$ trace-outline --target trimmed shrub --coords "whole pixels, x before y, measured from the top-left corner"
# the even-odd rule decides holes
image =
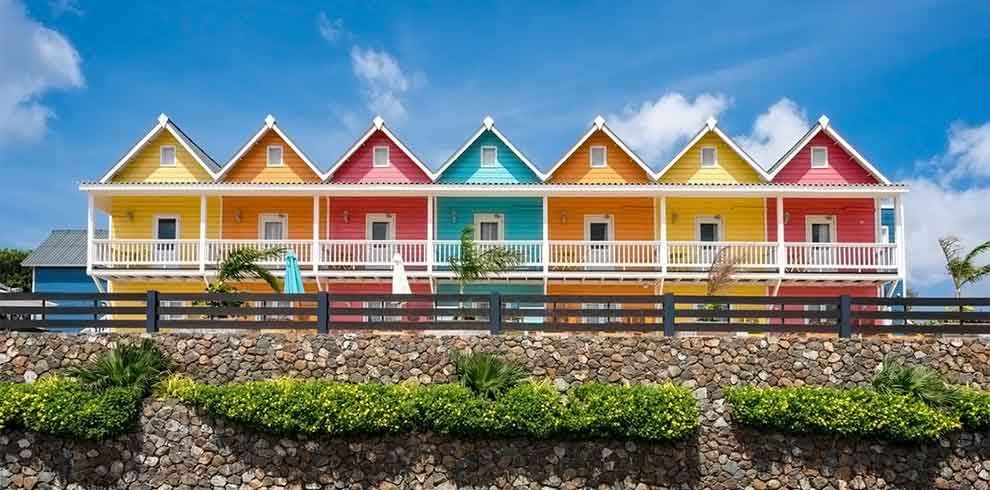
[[[491,433],[501,437],[527,437],[540,439],[550,437],[559,433],[561,427],[564,407],[561,402],[561,398],[555,387],[549,383],[537,383],[527,382],[516,386],[495,400],[493,405],[494,421]]]
[[[623,386],[599,383],[589,383],[574,388],[568,395],[568,408],[564,422],[565,429],[573,435],[600,438],[618,435],[628,438],[655,440],[674,440],[683,438],[699,427],[699,408],[690,391],[683,387],[671,384]]]
[[[765,388],[745,387],[727,388],[726,396],[732,407],[732,416],[742,424],[796,433],[815,433],[854,437],[873,438],[905,442],[913,442],[937,439],[946,433],[962,427],[958,416],[942,412],[910,396],[880,393],[864,388],[841,389],[814,387]]]
[[[990,429],[990,392],[965,388],[960,388],[958,395],[959,397],[955,407],[955,412],[959,416],[964,427],[973,430],[983,430]]]
[[[464,436],[478,436],[488,433],[494,422],[494,413],[491,402],[476,395],[468,388],[459,384],[438,384],[421,388],[415,399],[423,429],[447,435]]]
[[[0,383],[0,429],[3,429],[20,425],[20,408],[22,404],[21,400],[25,385],[12,383]]]
[[[32,385],[23,385],[11,392],[19,392],[15,401],[19,406],[19,424],[29,430],[61,437],[76,439],[100,440],[126,432],[133,426],[136,420],[142,395],[136,388],[111,388],[95,392],[73,379],[54,377],[41,378]]]

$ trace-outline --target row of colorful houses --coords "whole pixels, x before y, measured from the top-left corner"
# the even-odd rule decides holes
[[[288,247],[299,258],[309,290],[388,292],[393,254],[401,254],[415,292],[454,292],[448,260],[459,253],[459,234],[470,225],[480,246],[501,246],[517,251],[522,261],[510,271],[471,287],[471,292],[610,294],[702,293],[712,262],[730,256],[738,268],[728,294],[759,295],[892,295],[903,289],[905,274],[902,185],[894,184],[845,140],[824,115],[777,163],[764,169],[710,119],[671,161],[654,170],[597,117],[547,172],[534,165],[488,117],[447,161],[432,170],[378,117],[339,159],[326,167],[312,162],[270,115],[227,164],[219,164],[164,114],[154,127],[98,180],[79,184],[89,198],[86,272],[112,291],[201,291],[215,276],[216,264],[238,247]],[[106,214],[109,236],[97,238],[98,213]],[[279,274],[280,261],[265,264]],[[243,289],[263,288],[261,284],[244,284]]]

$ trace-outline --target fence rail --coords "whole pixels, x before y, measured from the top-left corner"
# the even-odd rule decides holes
[[[34,331],[53,329],[140,329],[152,333],[168,330],[248,331],[307,330],[323,333],[353,330],[398,331],[487,331],[492,334],[507,332],[654,332],[669,335],[706,333],[794,333],[839,335],[913,334],[990,335],[990,298],[910,298],[751,296],[639,295],[429,294],[406,295],[314,293],[292,295],[277,293],[148,293],[14,293],[0,295],[0,329]]]

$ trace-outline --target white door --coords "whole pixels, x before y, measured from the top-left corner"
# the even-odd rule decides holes
[[[717,242],[721,241],[722,234],[721,225],[721,220],[717,218],[698,218],[696,221],[696,240],[700,242]],[[701,244],[700,249],[699,263],[708,265],[714,262],[719,252],[719,245],[711,245]]]
[[[366,239],[370,242],[368,246],[368,261],[375,264],[379,264],[390,265],[395,247],[390,243],[394,238],[394,218],[388,215],[368,215],[367,220]],[[403,260],[409,260],[409,258],[404,257]]]
[[[607,218],[587,217],[585,221],[585,237],[586,241],[591,242],[588,246],[587,251],[587,262],[590,264],[611,264],[614,260],[611,248],[608,242],[612,241],[613,237],[613,226],[611,218]]]
[[[808,242],[815,244],[826,244],[834,242],[835,238],[833,220],[828,217],[808,217],[806,233]],[[810,264],[818,266],[827,266],[833,263],[833,248],[826,246],[817,246],[811,245]]]
[[[179,221],[177,217],[173,216],[163,217],[155,217],[155,235],[156,243],[154,249],[154,258],[155,262],[165,263],[176,262],[178,259],[178,246],[177,241],[179,237]]]

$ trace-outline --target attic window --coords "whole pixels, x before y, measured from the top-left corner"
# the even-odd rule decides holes
[[[278,145],[272,145],[267,147],[267,156],[266,165],[269,167],[279,167],[283,166],[283,150],[282,146]]]
[[[389,148],[386,146],[375,146],[373,152],[373,167],[389,167]]]
[[[606,153],[606,146],[591,146],[590,149],[590,166],[593,168],[604,168],[607,166]]]
[[[717,154],[715,146],[709,146],[701,148],[701,167],[711,168],[717,166]]]
[[[160,147],[160,166],[167,167],[174,167],[176,164],[176,150],[175,146],[171,145],[164,145]]]
[[[497,148],[494,146],[482,146],[481,149],[481,167],[497,167]]]
[[[827,147],[811,147],[811,168],[827,168],[828,166]]]

